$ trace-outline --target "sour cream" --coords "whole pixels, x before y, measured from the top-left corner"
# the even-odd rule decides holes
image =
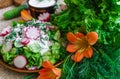
[[[37,0],[29,0],[29,5],[34,6],[32,7],[42,8],[49,7],[55,5],[56,1],[54,0],[45,0],[41,1]]]

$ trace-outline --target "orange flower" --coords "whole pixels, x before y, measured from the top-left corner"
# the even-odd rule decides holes
[[[40,74],[37,79],[59,79],[61,75],[61,69],[55,67],[51,62],[47,61],[45,61],[45,63],[44,61],[42,65],[44,68],[39,71],[39,75]]]
[[[21,12],[21,16],[23,20],[28,21],[33,19],[31,18],[33,18],[27,10],[22,10]]]
[[[93,54],[93,50],[91,46],[92,45],[93,45],[97,42],[98,38],[98,34],[95,32],[91,32],[87,33],[86,37],[84,34],[78,32],[75,34],[71,33],[73,32],[68,32],[70,33],[67,33],[67,38],[70,43],[68,44],[66,50],[71,53],[75,53],[72,57],[72,59],[76,62],[80,62],[84,57],[89,58],[91,58]]]

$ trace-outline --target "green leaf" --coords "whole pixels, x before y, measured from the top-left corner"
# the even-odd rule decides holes
[[[71,0],[71,3],[74,3],[75,5],[79,5],[79,2],[81,1],[75,0]]]
[[[37,74],[32,74],[30,75],[23,78],[24,79],[30,79],[36,75]]]
[[[12,54],[16,54],[17,50],[16,48],[12,48],[10,52]]]
[[[13,21],[12,23],[12,27],[16,27],[18,23],[17,21]]]
[[[53,44],[51,49],[54,50],[59,50],[60,48],[60,44],[56,42],[55,41],[54,46]]]
[[[119,42],[120,44],[120,33],[119,33],[114,36],[116,37],[113,37],[113,45],[114,47],[118,47],[119,49],[120,45]]]
[[[54,38],[54,39],[58,41],[60,38],[60,31],[59,30],[55,33]]]

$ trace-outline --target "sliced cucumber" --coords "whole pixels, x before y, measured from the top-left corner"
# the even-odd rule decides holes
[[[22,44],[21,43],[21,38],[17,38],[14,43],[14,46],[17,47],[22,47],[24,45]]]
[[[32,52],[36,53],[40,52],[40,46],[38,42],[33,40],[34,41],[30,41],[29,45],[28,43],[27,46]]]
[[[2,52],[4,53],[9,52],[12,48],[12,42],[10,41],[5,42],[3,43]]]

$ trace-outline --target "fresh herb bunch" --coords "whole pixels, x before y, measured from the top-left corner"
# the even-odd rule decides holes
[[[120,35],[120,6],[118,3],[119,0],[65,0],[65,2],[68,8],[64,11],[60,13],[57,15],[52,15],[52,17],[51,22],[57,26],[64,34],[65,37],[67,32],[71,32],[75,33],[76,32],[80,32],[86,34],[86,33],[91,31],[95,31],[98,33],[99,37],[98,42],[93,46],[94,52],[94,54],[92,58],[90,59],[83,59],[80,63],[76,63],[71,60],[70,56],[67,57],[64,62],[62,68],[63,68],[62,75],[61,79],[77,79],[75,78],[82,79],[119,79],[120,77],[120,43],[119,45],[120,39],[119,41]]]

